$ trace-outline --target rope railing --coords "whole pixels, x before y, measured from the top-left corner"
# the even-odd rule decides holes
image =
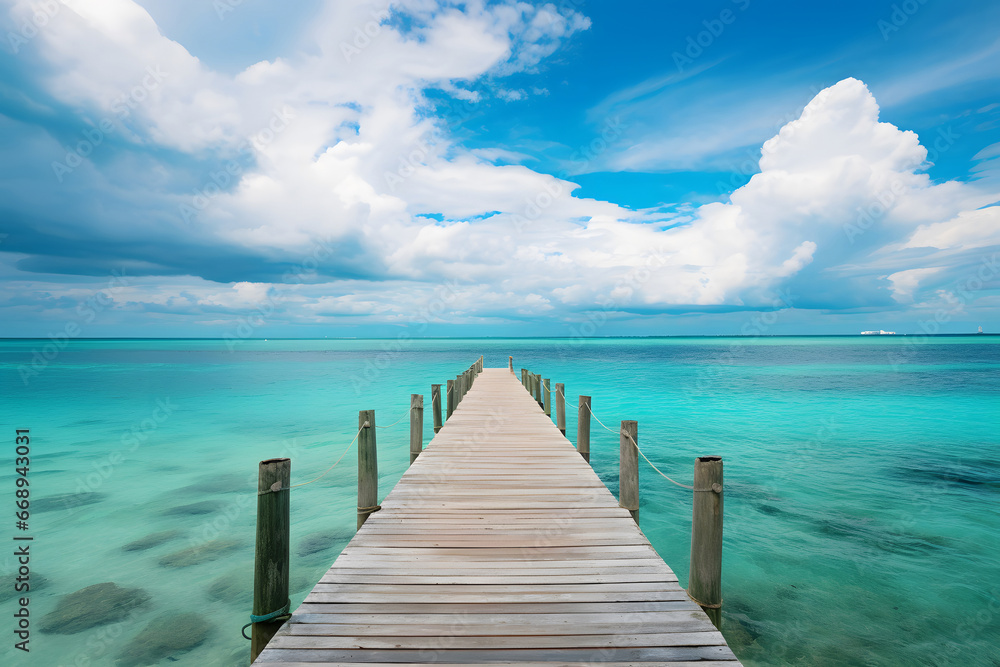
[[[403,413],[403,415],[393,423],[385,426],[376,425],[376,428],[381,429],[386,429],[391,428],[395,426],[401,422],[405,417],[409,415],[412,410],[412,407],[407,409],[407,411]]]
[[[585,405],[589,413],[597,422],[602,427],[609,432],[627,436],[641,457],[659,474],[673,484],[679,487],[694,491],[694,487],[676,481],[661,471],[656,465],[652,463],[629,433],[623,430],[616,430],[608,427],[600,420],[589,405]],[[699,489],[696,491],[712,491],[712,489]],[[566,400],[565,396],[562,392],[557,390],[560,395]]]
[[[281,488],[273,488],[257,493],[260,495],[288,490],[308,485],[316,482],[323,478],[339,464],[354,445],[364,428],[370,426],[369,422],[365,421],[346,448],[333,464],[325,471],[320,475],[310,481],[292,485]],[[412,408],[409,408],[401,417],[391,424],[383,426],[375,425],[379,429],[386,429],[391,428],[397,425],[412,412]]]

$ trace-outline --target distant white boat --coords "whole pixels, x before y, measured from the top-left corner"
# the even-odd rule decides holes
[[[897,333],[893,331],[877,330],[877,331],[873,330],[871,331],[862,331],[860,335],[894,335]]]
[[[978,328],[978,334],[983,334],[983,328],[984,327],[980,326]]]

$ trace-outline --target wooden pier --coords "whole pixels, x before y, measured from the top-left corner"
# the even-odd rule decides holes
[[[732,667],[740,664],[704,611],[691,600],[633,520],[509,369],[484,369],[436,435],[339,556],[331,568],[263,650],[253,664],[290,667],[362,664],[581,664],[585,663],[691,665],[707,661]]]

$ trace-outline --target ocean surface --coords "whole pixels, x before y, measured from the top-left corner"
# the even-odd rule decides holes
[[[673,478],[689,483],[696,455],[721,454],[725,461],[724,634],[746,665],[1000,665],[1000,337],[852,337],[392,340],[251,340],[234,345],[212,340],[73,340],[62,350],[39,340],[0,340],[0,402],[2,536],[9,546],[0,553],[0,663],[33,666],[105,665],[246,666],[250,644],[239,635],[250,614],[257,462],[270,457],[291,456],[293,483],[308,481],[329,467],[356,434],[358,409],[376,409],[377,423],[388,425],[407,412],[410,393],[424,393],[465,369],[481,353],[488,367],[506,366],[508,359],[565,385],[568,398],[590,394],[595,415],[612,427],[621,419],[638,419],[640,444],[652,461]],[[292,495],[292,604],[297,606],[355,532],[356,460],[353,448],[332,473]],[[691,498],[640,461],[642,529],[685,586],[688,572]],[[31,535],[30,654],[15,650],[13,582],[17,569],[12,537]],[[379,431],[380,498],[390,491],[409,463],[406,419],[396,427]],[[27,532],[15,529],[15,429],[30,430],[31,517]],[[592,425],[592,466],[616,493],[618,437]],[[72,600],[91,612],[75,634],[42,632],[59,620],[49,615],[70,592],[111,581]],[[197,646],[173,646],[178,623]],[[566,434],[575,443],[575,419]],[[432,435],[428,410],[425,442]]]

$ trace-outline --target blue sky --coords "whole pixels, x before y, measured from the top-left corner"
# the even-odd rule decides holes
[[[695,3],[523,2],[297,2],[292,9],[259,0],[0,0],[0,188],[0,336],[226,336],[617,335],[849,333],[880,328],[910,333],[1000,330],[1000,37],[1000,5],[988,2],[850,2],[819,4],[733,0]]]

